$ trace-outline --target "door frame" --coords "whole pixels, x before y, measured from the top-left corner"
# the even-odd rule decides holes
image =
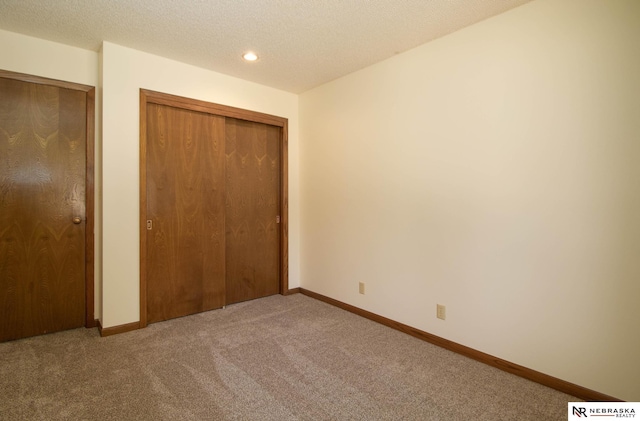
[[[147,196],[146,192],[147,180],[146,174],[147,152],[147,104],[151,103],[179,108],[187,110],[261,123],[281,128],[280,147],[280,242],[280,280],[279,293],[286,296],[288,292],[288,119],[263,113],[159,92],[144,89],[140,89],[140,219],[139,223],[140,231],[140,321],[139,325],[142,329],[147,326],[147,269],[146,265],[147,245],[146,213],[147,205]]]
[[[85,328],[92,328],[98,326],[95,318],[94,293],[95,289],[94,278],[94,268],[95,246],[94,239],[95,195],[94,191],[95,169],[95,87],[86,85],[3,70],[0,70],[0,77],[15,80],[84,92],[86,96],[86,117],[85,152],[86,156],[85,171],[85,296]]]

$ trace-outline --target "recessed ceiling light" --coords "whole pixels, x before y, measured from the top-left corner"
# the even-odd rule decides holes
[[[255,61],[259,58],[258,57],[255,53],[251,52],[248,52],[243,55],[244,60],[249,61]]]

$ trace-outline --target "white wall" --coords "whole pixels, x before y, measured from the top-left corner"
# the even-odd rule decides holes
[[[301,181],[301,286],[325,295],[527,367],[625,400],[640,401],[640,92],[640,3],[635,0],[535,1],[300,95]],[[436,303],[447,305],[447,321],[435,319]],[[358,281],[366,282],[366,295],[358,295]]]
[[[98,53],[6,31],[0,29],[0,69],[97,87],[98,83]],[[96,226],[95,239],[95,272],[94,277],[95,285],[95,317],[98,318],[101,312],[100,281],[101,274],[100,269],[100,205],[99,201],[100,193],[100,178],[95,177],[95,222]],[[99,145],[100,141],[99,130],[96,130],[96,154],[95,158],[96,174],[99,174]],[[96,126],[98,127],[100,115],[99,101],[99,90],[96,88]]]
[[[0,57],[0,69],[60,80],[88,85],[97,86],[98,78],[98,66],[97,53],[86,50],[6,31],[0,29],[0,45],[2,53]]]
[[[139,88],[147,89],[261,112],[288,118],[289,130],[289,288],[299,287],[299,241],[298,132],[298,96],[138,51],[105,42],[102,49],[103,111],[103,213],[103,328],[139,321],[139,132]]]

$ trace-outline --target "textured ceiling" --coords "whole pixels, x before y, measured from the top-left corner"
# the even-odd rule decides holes
[[[24,34],[96,51],[103,40],[295,93],[302,92],[457,30],[525,3],[531,0],[0,0],[0,29]],[[260,57],[256,63],[245,63],[240,55],[247,50],[254,50]]]

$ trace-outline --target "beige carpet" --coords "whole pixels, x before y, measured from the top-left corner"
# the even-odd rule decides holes
[[[0,420],[510,420],[567,420],[567,403],[575,398],[471,360],[300,294],[286,297],[275,296],[234,305],[226,308],[152,325],[145,329],[100,339],[96,329],[81,329],[0,344]]]

